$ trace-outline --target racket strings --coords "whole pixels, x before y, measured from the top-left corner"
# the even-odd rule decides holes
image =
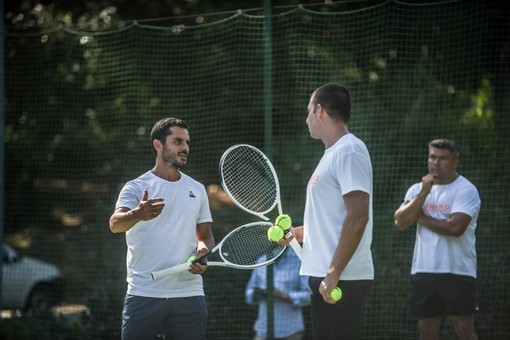
[[[236,265],[245,266],[251,266],[271,261],[282,253],[285,247],[267,239],[267,235],[268,223],[257,223],[237,230],[224,239],[220,251],[220,255],[225,262],[229,262]]]
[[[233,199],[246,208],[252,211],[260,213],[266,212],[271,210],[277,202],[278,192],[277,181],[271,167],[268,162],[262,154],[256,150],[246,147],[239,147],[232,150],[223,161],[222,172],[225,189],[229,192]]]

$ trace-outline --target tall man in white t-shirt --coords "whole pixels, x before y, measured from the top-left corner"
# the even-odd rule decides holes
[[[207,319],[207,311],[201,274],[208,268],[205,264],[190,264],[189,271],[173,275],[154,281],[151,276],[151,272],[183,263],[191,256],[203,254],[214,247],[215,242],[210,225],[212,221],[207,194],[204,186],[180,171],[188,159],[190,140],[187,124],[182,120],[175,118],[165,118],[155,124],[149,137],[155,154],[155,166],[137,178],[126,183],[119,194],[114,213],[110,219],[110,230],[115,233],[125,232],[127,247],[127,280],[128,286],[122,316],[122,340],[155,339],[161,331],[167,339],[183,339],[196,340],[205,338]]]
[[[324,154],[308,183],[303,226],[290,229],[296,239],[303,244],[301,275],[309,276],[309,285],[312,293],[311,308],[313,338],[318,340],[339,339],[360,339],[364,308],[366,297],[374,279],[374,270],[371,252],[373,181],[371,159],[365,143],[348,131],[351,104],[349,91],[340,84],[330,83],[317,88],[312,94],[308,106],[308,115],[306,120],[311,138],[321,140],[326,148]],[[331,298],[330,292],[338,286],[343,290],[343,298],[337,302]]]
[[[411,271],[412,291],[410,305],[412,314],[418,321],[420,339],[439,339],[441,322],[444,315],[450,316],[459,339],[469,340],[477,338],[474,325],[474,314],[477,309],[475,286],[477,270],[475,242],[476,242],[475,232],[481,201],[476,187],[464,177],[457,173],[456,168],[459,161],[460,150],[456,143],[447,139],[435,139],[428,144],[428,174],[423,177],[421,182],[413,184],[406,193],[404,202],[395,213],[395,225],[400,230],[404,230],[417,222],[416,238]]]

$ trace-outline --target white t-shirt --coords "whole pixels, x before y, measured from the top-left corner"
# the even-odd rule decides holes
[[[151,276],[152,271],[159,270],[186,262],[187,258],[194,254],[197,245],[196,236],[196,228],[198,223],[212,222],[207,193],[204,186],[190,177],[182,173],[180,180],[174,182],[166,181],[149,171],[139,177],[126,183],[120,193],[115,208],[123,207],[131,209],[137,207],[143,196],[144,189],[148,191],[149,198],[163,197],[165,206],[159,216],[149,221],[140,221],[126,232],[127,254],[127,270],[128,294],[140,296],[164,298],[183,297],[204,295],[203,288],[202,276],[193,274],[186,271],[154,281]]]
[[[372,233],[373,225],[372,202],[373,179],[371,162],[369,153],[364,143],[358,138],[352,134],[347,134],[326,150],[308,183],[304,219],[303,262],[302,260],[301,274],[311,276],[322,277],[326,275],[338,244],[343,225],[347,212],[344,202],[343,196],[352,191],[362,191],[369,194],[369,220],[359,245],[340,277],[341,280],[358,280],[374,278],[374,270],[371,252]]]
[[[477,268],[476,249],[476,239],[475,232],[481,203],[477,188],[463,176],[459,176],[454,182],[446,185],[433,185],[431,191],[423,204],[422,209],[426,215],[438,220],[444,220],[448,218],[454,213],[463,213],[471,216],[471,221],[463,234],[458,237],[439,234],[417,223],[416,239],[412,263],[411,274],[422,273],[448,273],[476,277]],[[410,187],[405,196],[405,202],[408,202],[421,191],[421,182]]]

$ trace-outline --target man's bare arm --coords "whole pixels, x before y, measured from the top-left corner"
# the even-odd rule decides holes
[[[197,258],[205,254],[210,250],[214,248],[215,244],[215,240],[209,223],[202,223],[197,225],[196,235],[197,243]],[[208,267],[205,263],[196,262],[191,264],[189,271],[195,274],[201,274],[206,271]]]
[[[134,225],[140,221],[146,221],[158,217],[164,207],[164,198],[158,198],[148,199],[148,192],[144,190],[144,195],[138,206],[134,209],[130,209],[123,207],[116,209],[114,213],[110,218],[109,224],[110,230],[114,233],[118,233],[125,232],[132,228]]]
[[[408,228],[417,221],[418,217],[422,211],[422,207],[432,187],[433,176],[429,174],[422,178],[422,188],[419,194],[412,199],[404,205],[397,209],[394,215],[394,221],[396,228],[400,230],[404,230]]]
[[[323,296],[325,301],[329,303],[335,303],[330,294],[331,290],[335,288],[339,280],[341,274],[349,262],[358,247],[364,233],[367,224],[369,220],[369,202],[370,198],[368,193],[360,191],[354,191],[344,195],[344,200],[347,211],[347,215],[344,221],[339,242],[336,249],[327,274],[323,281],[319,290]]]
[[[462,235],[465,231],[471,221],[471,216],[463,213],[455,213],[451,215],[448,219],[444,220],[438,220],[427,216],[422,212],[418,217],[418,222],[425,227],[439,234],[457,237]]]

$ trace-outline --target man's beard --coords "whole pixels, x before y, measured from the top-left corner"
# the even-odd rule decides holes
[[[165,164],[168,164],[177,169],[180,169],[185,167],[186,166],[186,162],[181,162],[177,161],[177,157],[173,154],[164,149],[162,154],[162,158]],[[187,153],[180,153],[186,155],[187,157]]]

